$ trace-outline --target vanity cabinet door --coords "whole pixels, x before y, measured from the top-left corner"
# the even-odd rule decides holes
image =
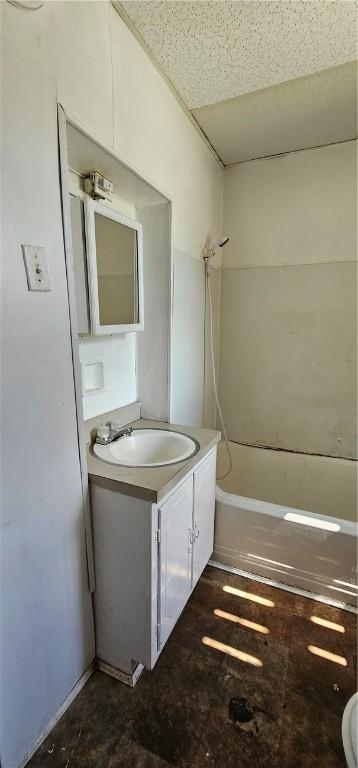
[[[193,577],[192,586],[194,587],[212,554],[213,550],[214,532],[215,497],[216,475],[216,448],[201,464],[194,472],[194,510],[193,529],[195,538],[193,552]]]
[[[181,485],[159,509],[160,517],[160,544],[159,548],[160,558],[160,580],[158,614],[158,651],[162,648],[173,628],[191,593],[192,533],[193,485],[193,476],[189,476]]]

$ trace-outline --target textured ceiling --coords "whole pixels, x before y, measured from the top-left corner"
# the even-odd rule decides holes
[[[357,67],[353,62],[306,76],[195,110],[193,115],[225,165],[232,164],[248,160],[351,139],[357,137]]]
[[[191,110],[284,82],[356,59],[357,15],[357,3],[349,0],[237,0],[233,3],[228,0],[213,1],[136,0],[121,3],[142,37],[187,106]]]

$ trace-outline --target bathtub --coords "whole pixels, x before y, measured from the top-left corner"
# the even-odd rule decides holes
[[[212,563],[236,569],[275,582],[284,587],[311,593],[335,604],[357,605],[356,573],[357,569],[356,465],[353,461],[305,455],[246,446],[232,443],[233,468],[229,476],[217,484],[214,551]],[[219,448],[218,477],[222,474],[226,464],[225,453],[222,444]]]

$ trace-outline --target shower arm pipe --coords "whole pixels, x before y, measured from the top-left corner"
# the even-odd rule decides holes
[[[225,479],[230,473],[232,469],[232,458],[227,433],[226,427],[223,416],[217,389],[216,372],[213,337],[213,316],[212,299],[210,281],[210,266],[209,261],[213,256],[215,252],[215,247],[212,249],[207,248],[203,249],[203,257],[205,265],[205,277],[209,308],[209,329],[210,345],[211,361],[213,385],[215,400],[221,425],[229,462],[229,466],[226,472],[217,478],[219,480]]]

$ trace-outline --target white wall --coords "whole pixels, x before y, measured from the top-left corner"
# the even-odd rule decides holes
[[[204,312],[203,295],[203,266],[190,262],[194,259],[201,260],[201,250],[206,240],[220,237],[222,226],[222,171],[169,92],[164,82],[115,11],[111,9],[114,73],[114,145],[117,151],[148,177],[174,202],[172,210],[174,277],[172,330],[171,400],[170,417],[172,421],[184,424],[201,424],[203,417],[204,344],[203,321]],[[199,322],[187,325],[193,312]]]
[[[206,237],[219,238],[222,228],[222,169],[180,108],[176,100],[149,59],[110,3],[105,0],[62,2],[48,2],[38,13],[21,13],[6,3],[2,4],[4,32],[16,43],[55,74],[59,99],[68,113],[72,115],[99,140],[114,148],[120,157],[137,169],[140,175],[146,177],[174,202],[173,211],[174,246],[198,259]],[[112,96],[112,73],[113,77],[113,101]]]
[[[86,587],[84,540],[79,466],[76,445],[75,416],[57,165],[56,98],[81,125],[149,179],[173,201],[173,246],[185,254],[182,258],[200,259],[201,247],[208,237],[219,238],[222,228],[222,171],[145,54],[107,0],[100,2],[48,2],[37,12],[22,12],[6,2],[1,3],[2,31],[9,43],[3,65],[7,67],[7,90],[3,97],[2,114],[6,116],[6,178],[13,182],[6,186],[6,272],[6,347],[5,412],[7,501],[5,508],[10,519],[4,531],[3,581],[6,587],[3,619],[6,669],[2,671],[2,687],[5,703],[1,740],[3,768],[15,768],[74,685],[93,654],[90,603]],[[23,241],[47,246],[53,292],[39,295],[27,293],[20,246]],[[176,404],[185,422],[201,420],[202,403],[187,402],[187,387],[175,388]],[[186,344],[174,342],[176,371],[189,366]],[[184,331],[180,319],[182,297],[174,294],[174,313],[179,335]],[[203,360],[200,354],[190,374],[198,381],[202,378]],[[190,329],[198,348],[202,333],[201,327]]]
[[[88,363],[100,361],[103,365],[104,387],[102,391],[83,396],[83,415],[85,420],[121,407],[136,400],[137,396],[136,371],[136,345],[135,334],[123,334],[119,335],[100,338],[96,337],[81,340],[79,344],[80,363]]]
[[[141,403],[141,414],[146,418],[169,421],[170,377],[170,344],[170,286],[171,270],[170,247],[170,204],[163,203],[137,209],[137,216],[143,227],[144,258],[143,263],[144,301],[144,330],[137,334],[137,375],[138,397]]]
[[[356,256],[356,165],[357,149],[355,140],[345,143],[309,150],[305,150],[278,157],[246,162],[224,170],[224,180],[225,234],[230,235],[230,241],[223,251],[223,268],[288,266],[343,261],[351,261]]]
[[[56,77],[59,99],[67,112],[99,140],[117,152],[118,156],[137,170],[172,201],[173,247],[194,258],[201,259],[201,247],[208,239],[218,239],[222,233],[222,169],[187,118],[163,80],[108,0],[79,1],[45,3],[45,7],[36,13],[22,14],[20,26],[18,11],[6,3],[2,3],[6,34],[52,71]],[[177,401],[172,403],[174,413],[177,408],[188,424],[193,420],[193,405],[186,406],[186,391],[179,386],[172,392]],[[184,343],[173,340],[177,348],[176,369],[186,367],[188,360]],[[192,375],[199,380],[203,375],[203,359],[200,355]],[[181,298],[174,295],[174,314],[181,309]],[[198,404],[194,419],[196,423],[202,419],[202,405]],[[191,330],[197,335],[197,344],[201,333],[200,328]],[[182,327],[178,317],[177,328]]]
[[[204,363],[204,333],[205,299],[204,268],[203,263],[176,249],[173,256],[173,286],[172,355],[171,402],[170,421],[182,425],[193,425],[200,426],[203,421]]]
[[[46,70],[20,48],[6,42],[3,46],[2,141],[2,351],[2,434],[1,625],[1,759],[3,768],[15,768],[52,717],[93,658],[94,651],[91,598],[88,591],[81,482],[78,451],[68,307],[58,173],[56,109],[56,83]],[[46,248],[52,291],[48,293],[28,292],[20,243],[38,244]]]
[[[258,448],[231,442],[230,446],[233,464],[233,469],[228,476],[220,480],[220,487],[227,493],[316,513],[353,522],[357,521],[357,477],[355,461],[300,453]],[[228,460],[225,444],[221,441],[218,453],[218,476],[222,477],[227,472]]]
[[[356,456],[356,235],[357,199],[356,142],[352,142],[294,153],[286,156],[250,162],[226,169],[224,195],[225,231],[230,237],[230,244],[224,249],[221,298],[220,390],[230,438],[235,441],[305,452],[350,458]]]
[[[205,300],[205,350],[204,383],[203,426],[212,429],[218,428],[223,429],[219,423],[217,426],[217,409],[214,389],[214,385],[211,347],[210,308],[207,282],[205,288],[206,293]],[[216,382],[218,383],[219,369],[219,363],[220,321],[220,305],[221,283],[221,269],[212,268],[209,275],[212,306],[212,334],[214,359],[215,363]]]
[[[222,213],[222,170],[179,107],[174,97],[133,36],[112,7],[111,9],[111,27],[113,44],[114,88],[114,145],[116,150],[156,184],[173,202],[173,243],[175,248],[196,258],[200,258],[202,248],[207,238],[221,237]]]

